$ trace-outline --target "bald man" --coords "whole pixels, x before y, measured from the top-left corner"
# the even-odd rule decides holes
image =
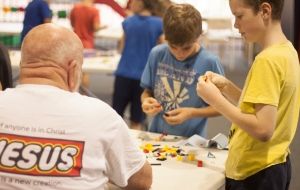
[[[106,104],[100,100],[80,95],[77,91],[80,83],[83,58],[83,48],[80,39],[70,30],[51,24],[43,24],[32,29],[24,39],[21,50],[20,81],[16,88],[0,91],[0,189],[43,189],[52,190],[69,189],[76,190],[95,189],[100,190],[106,188],[107,182],[111,182],[120,187],[131,190],[138,189],[149,189],[152,182],[152,170],[143,153],[138,150],[136,142],[130,137],[128,128],[123,120]]]

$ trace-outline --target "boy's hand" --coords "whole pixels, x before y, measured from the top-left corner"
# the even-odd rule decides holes
[[[179,108],[172,110],[165,113],[164,116],[163,116],[167,123],[171,125],[176,125],[180,124],[189,119],[190,119],[191,114],[190,113],[190,108]]]
[[[142,103],[142,108],[143,112],[150,116],[154,116],[158,113],[162,111],[163,109],[161,105],[155,98],[149,97],[147,99],[146,97]]]
[[[225,87],[223,81],[222,83],[224,77],[221,78],[221,76],[212,72],[207,75],[201,76],[198,79],[197,88],[196,88],[198,96],[200,96],[204,101],[210,105],[214,105],[212,104],[218,101],[216,100],[221,96],[223,96],[220,90]],[[213,80],[218,84],[216,84],[211,81]],[[220,86],[218,87],[217,85],[218,85]]]
[[[204,81],[210,80],[217,88],[221,91],[225,88],[228,83],[228,80],[223,76],[213,72],[209,71],[207,71],[204,76],[200,76],[198,80],[199,83],[200,78],[203,77],[205,77],[202,79],[206,79]]]

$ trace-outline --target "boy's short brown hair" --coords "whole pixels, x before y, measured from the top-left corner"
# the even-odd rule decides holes
[[[269,3],[272,7],[272,19],[276,20],[280,20],[281,18],[282,13],[284,4],[284,0],[243,0],[245,4],[251,6],[253,10],[256,14],[260,9],[260,5],[263,3]]]
[[[191,5],[189,4],[172,4],[167,10],[163,18],[163,24],[165,39],[170,43],[174,45],[182,45],[193,42],[201,35],[202,31],[202,18],[200,12]]]

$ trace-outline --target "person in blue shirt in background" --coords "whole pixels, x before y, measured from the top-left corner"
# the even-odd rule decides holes
[[[174,4],[168,8],[163,18],[163,23],[164,33],[167,44],[161,44],[152,49],[147,63],[141,79],[141,86],[145,89],[141,96],[142,108],[145,113],[149,116],[154,116],[150,125],[150,131],[159,133],[183,136],[188,137],[197,134],[206,137],[206,129],[207,117],[219,115],[217,111],[207,104],[200,98],[197,95],[196,89],[198,77],[202,75],[207,71],[212,71],[224,75],[223,69],[218,57],[209,52],[200,45],[200,37],[202,33],[202,18],[200,13],[192,5],[186,4]]]
[[[22,42],[27,33],[33,28],[38,25],[45,23],[50,23],[52,18],[52,13],[49,7],[50,0],[32,0],[27,6],[25,10],[25,14],[23,22],[23,29],[21,33],[21,42]]]
[[[123,21],[122,25],[124,32],[124,34],[120,44],[120,48],[122,53],[121,58],[115,73],[115,77],[112,107],[116,110],[119,115],[123,116],[126,107],[130,102],[130,128],[137,129],[142,129],[142,124],[145,116],[141,108],[140,96],[143,90],[140,86],[140,79],[148,58],[149,53],[154,46],[163,41],[163,34],[162,21],[161,17],[153,16],[153,10],[157,8],[157,1],[153,0],[132,0],[130,4],[130,8],[134,15],[128,17]]]

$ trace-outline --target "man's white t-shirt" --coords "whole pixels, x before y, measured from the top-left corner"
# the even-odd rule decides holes
[[[138,145],[130,136],[128,127],[119,115],[107,104],[97,99],[84,96],[77,93],[71,93],[52,86],[42,85],[27,85],[19,85],[13,89],[8,89],[0,93],[0,189],[29,189],[82,190],[105,189],[106,185],[109,180],[117,185],[122,187],[127,186],[127,180],[144,165],[146,159],[144,154],[138,149]]]

